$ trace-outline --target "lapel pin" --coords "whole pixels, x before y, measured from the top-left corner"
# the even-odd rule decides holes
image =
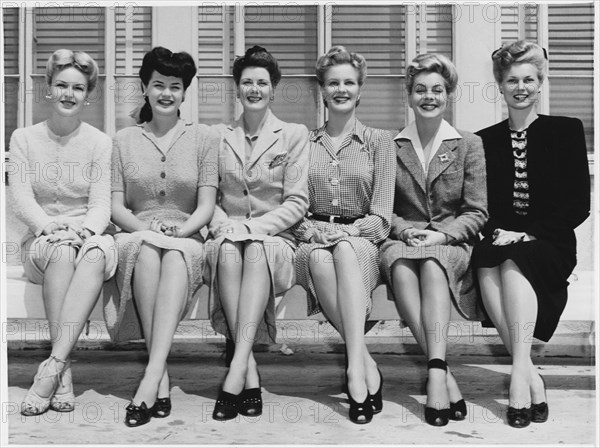
[[[438,155],[440,162],[444,163],[449,161],[449,158],[447,153],[442,153],[444,154]]]

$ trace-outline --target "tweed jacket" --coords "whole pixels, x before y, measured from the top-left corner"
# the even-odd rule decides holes
[[[308,129],[303,125],[284,122],[276,118],[270,110],[248,161],[246,161],[243,115],[232,125],[217,125],[221,138],[218,161],[219,179],[219,193],[214,215],[209,227],[209,232],[228,219],[243,221],[251,234],[277,235],[295,242],[295,238],[289,228],[304,217],[309,205],[307,176],[309,162]]]
[[[488,218],[487,206],[485,157],[481,139],[470,132],[458,131],[462,138],[443,141],[431,161],[426,175],[410,140],[396,136],[397,169],[396,178],[396,189],[390,238],[400,239],[400,233],[407,228],[427,229],[442,232],[453,238],[453,243],[467,242],[472,244],[478,240],[478,234]]]
[[[527,133],[527,168],[529,184],[530,204],[528,215],[522,218],[514,213],[512,204],[513,198],[514,164],[508,119],[478,132],[483,141],[488,167],[488,182],[490,219],[482,231],[485,236],[490,236],[496,228],[526,232],[540,239],[552,241],[556,244],[567,247],[574,252],[576,248],[574,229],[589,217],[590,205],[590,179],[584,130],[580,119],[556,116],[539,115],[537,119],[529,125]]]

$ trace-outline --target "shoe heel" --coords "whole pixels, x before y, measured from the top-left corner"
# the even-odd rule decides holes
[[[425,406],[425,411],[424,416],[427,423],[433,426],[439,427],[447,425],[449,421],[451,413],[451,409],[449,408],[438,409],[431,407]],[[443,359],[435,358],[428,361],[427,366],[427,370],[434,369],[438,369],[443,370],[447,373],[447,364]],[[429,383],[429,377],[427,381]]]

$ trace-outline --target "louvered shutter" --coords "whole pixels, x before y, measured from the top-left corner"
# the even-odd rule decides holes
[[[332,9],[332,45],[344,45],[348,51],[362,54],[367,62],[367,79],[361,91],[361,98],[357,113],[358,118],[366,125],[374,127],[395,130],[404,127],[405,119],[405,104],[406,96],[404,87],[405,47],[404,43],[405,27],[405,15],[403,6],[350,6],[334,5]]]
[[[115,125],[117,131],[124,128],[135,124],[135,120],[129,116],[132,111],[143,104],[141,84],[138,74],[144,56],[152,47],[152,8],[136,6],[115,7],[115,89],[113,98],[115,103]]]
[[[3,16],[3,27],[4,44],[3,48],[4,56],[4,90],[3,95],[4,99],[5,127],[5,147],[8,151],[8,146],[12,132],[17,128],[18,121],[19,81],[19,61],[18,57],[19,53],[19,8],[5,8],[2,10]]]
[[[453,55],[452,49],[453,41],[452,25],[456,13],[452,8],[460,6],[432,4],[425,4],[420,6],[416,24],[417,40],[416,50],[417,54],[436,53],[442,54],[453,61]],[[450,102],[449,102],[444,118],[451,124],[453,124],[453,109]],[[458,66],[459,76],[459,87],[460,85],[460,69]],[[450,97],[450,101],[454,99]]]
[[[33,122],[37,123],[48,118],[52,111],[52,105],[43,99],[47,91],[45,78],[46,64],[53,52],[62,48],[84,51],[92,57],[98,65],[100,74],[96,90],[90,94],[89,99],[91,105],[85,108],[81,119],[103,131],[104,127],[104,105],[105,97],[104,80],[105,60],[104,56],[105,40],[105,8],[90,7],[46,8],[39,7],[33,9],[33,71],[32,76],[34,93],[33,106]]]
[[[207,124],[228,123],[234,119],[236,95],[231,69],[233,63],[234,27],[235,19],[233,6],[219,6],[215,5],[198,7],[198,42],[199,106],[198,114],[200,122]]]
[[[310,129],[317,127],[317,85],[314,73],[314,67],[317,57],[317,6],[302,6],[291,3],[285,6],[275,6],[267,4],[260,6],[247,6],[244,11],[245,27],[245,49],[257,45],[264,47],[277,58],[282,71],[283,78],[276,90],[273,111],[283,121],[305,124]]]
[[[588,151],[593,154],[594,129],[593,112],[594,91],[593,80],[594,48],[594,4],[568,4],[548,4],[549,67],[550,101],[550,114],[576,117],[582,120],[585,128]]]
[[[518,40],[528,40],[534,42],[538,41],[537,5],[533,4],[522,4],[518,5],[515,4],[511,5],[501,5],[501,42],[498,43],[498,48],[503,44],[517,41]],[[506,103],[503,99],[501,94],[498,93],[497,100],[502,103],[502,119],[508,118],[508,111]]]

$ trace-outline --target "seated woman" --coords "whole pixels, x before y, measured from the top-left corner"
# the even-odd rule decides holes
[[[368,423],[374,414],[382,410],[382,390],[383,378],[367,349],[364,337],[365,321],[372,308],[371,293],[380,282],[379,265],[379,245],[389,234],[392,210],[395,175],[395,152],[391,136],[387,131],[367,127],[358,121],[355,114],[360,98],[360,91],[366,77],[366,61],[361,55],[349,52],[343,47],[334,47],[317,61],[316,74],[329,115],[327,123],[310,134],[310,166],[309,173],[310,215],[296,226],[295,233],[302,243],[297,252],[296,265],[298,282],[309,292],[309,315],[322,311],[340,333],[346,343],[347,363],[347,391],[350,404],[350,420],[356,423]]]
[[[229,370],[214,408],[213,419],[226,420],[235,418],[239,414],[256,416],[262,413],[260,378],[252,351],[254,342],[275,342],[276,336],[274,298],[293,286],[295,282],[294,265],[295,239],[289,228],[303,217],[308,207],[307,175],[308,169],[308,132],[305,126],[282,122],[272,114],[270,107],[281,73],[276,59],[264,48],[256,46],[247,50],[245,55],[236,59],[233,66],[233,76],[244,112],[233,125],[218,125],[222,138],[219,156],[219,199],[210,228],[214,240],[207,242],[207,262],[210,267],[211,320],[215,330],[233,340],[235,347]]]
[[[416,119],[395,137],[397,158],[396,191],[390,237],[383,245],[381,251],[383,273],[393,291],[400,315],[410,328],[416,340],[427,356],[428,362],[427,400],[425,410],[425,422],[435,426],[447,425],[449,419],[460,420],[465,418],[467,410],[456,381],[449,371],[445,360],[447,341],[443,334],[449,322],[452,304],[466,319],[481,319],[477,306],[477,298],[469,265],[472,248],[487,218],[485,162],[481,139],[469,132],[457,131],[442,118],[449,101],[448,96],[455,90],[458,78],[454,64],[444,56],[437,54],[424,54],[416,57],[405,71],[409,103]]]
[[[580,119],[541,115],[536,112],[536,105],[547,71],[546,51],[535,43],[520,41],[505,44],[492,54],[494,75],[508,108],[508,119],[478,132],[483,140],[488,169],[487,177],[490,219],[483,230],[485,238],[474,250],[472,263],[477,272],[484,306],[512,358],[508,415],[508,425],[519,428],[546,421],[549,413],[544,382],[531,360],[531,335],[546,342],[552,337],[566,304],[568,279],[576,264],[576,242],[574,229],[590,215],[590,180],[584,131]]]
[[[201,284],[205,258],[203,239],[199,232],[210,220],[214,211],[218,181],[216,167],[219,136],[206,125],[185,122],[178,118],[180,105],[184,100],[186,90],[196,73],[195,63],[188,53],[175,53],[157,46],[145,55],[139,72],[145,100],[140,116],[141,124],[121,130],[114,139],[112,201],[112,220],[123,232],[115,235],[119,256],[119,268],[116,275],[118,295],[112,297],[105,313],[110,334],[117,340],[140,338],[141,334],[132,299],[134,299],[150,358],[144,376],[127,410],[125,421],[126,426],[137,426],[147,423],[151,417],[161,418],[170,415],[169,380],[166,362],[177,326],[186,313],[194,292]]]
[[[80,119],[85,107],[89,106],[88,96],[95,89],[98,78],[97,63],[85,52],[61,49],[54,52],[48,61],[46,69],[47,99],[52,105],[52,114],[46,121],[13,132],[10,143],[7,198],[16,214],[30,228],[22,241],[22,249],[25,274],[31,282],[42,285],[42,292],[52,346],[51,356],[39,366],[32,385],[21,405],[21,414],[28,416],[42,414],[50,408],[59,412],[73,411],[75,405],[69,356],[98,298],[104,282],[113,275],[116,267],[116,254],[112,237],[102,234],[108,225],[110,216],[110,172],[111,142],[110,137]]]

